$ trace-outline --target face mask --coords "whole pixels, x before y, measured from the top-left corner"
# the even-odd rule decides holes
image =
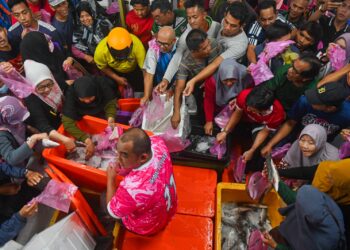
[[[1,87],[0,88],[0,94],[4,94],[8,93],[8,88],[5,84]]]

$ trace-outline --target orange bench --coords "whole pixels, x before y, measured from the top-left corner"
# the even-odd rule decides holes
[[[126,230],[119,240],[118,249],[127,250],[188,250],[192,249],[205,250],[209,250],[213,249],[213,223],[211,219],[202,217],[178,214],[176,214],[164,230],[154,236],[148,237],[137,235]]]
[[[176,186],[178,201],[177,213],[182,214],[193,215],[213,218],[215,214],[215,196],[217,181],[217,175],[215,170],[207,169],[203,169],[191,167],[183,166],[178,166],[174,165],[174,175]]]

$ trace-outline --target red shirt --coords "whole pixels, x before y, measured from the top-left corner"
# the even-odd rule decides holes
[[[238,95],[236,103],[236,107],[239,109],[243,110],[244,114],[243,115],[245,120],[249,122],[261,124],[265,124],[268,129],[273,130],[277,129],[284,121],[285,119],[285,113],[283,108],[280,102],[276,99],[273,103],[272,110],[265,115],[258,114],[247,110],[246,99],[248,95],[251,91],[253,89],[245,89]]]
[[[153,19],[151,16],[142,19],[137,16],[134,10],[132,10],[127,14],[126,19],[126,23],[127,25],[129,30],[140,39],[146,49],[148,48],[148,43],[152,38],[152,34],[151,32],[153,24]]]

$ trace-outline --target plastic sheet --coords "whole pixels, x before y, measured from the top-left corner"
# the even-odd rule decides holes
[[[253,230],[250,235],[249,238],[249,240],[247,250],[267,250],[268,248],[268,246],[263,243],[262,238],[263,236],[260,230]]]
[[[224,154],[225,154],[227,150],[226,143],[222,143],[220,144],[216,142],[215,143],[210,149],[209,148],[210,153],[217,156],[219,160],[221,160]]]
[[[142,106],[135,110],[135,111],[131,117],[130,122],[129,120],[129,125],[133,127],[141,127],[143,118],[143,115],[145,110],[145,106]]]
[[[334,43],[330,44],[330,47],[328,51],[328,56],[333,70],[338,70],[345,66],[346,62],[346,51],[337,44],[332,44]]]
[[[234,110],[235,105],[229,105],[228,103],[228,105],[224,107],[221,111],[214,119],[215,123],[221,128],[225,128]]]
[[[282,159],[286,154],[290,148],[291,147],[291,143],[288,143],[280,147],[274,148],[271,153],[271,157],[275,160],[277,160],[277,161]]]
[[[27,97],[31,94],[34,93],[34,89],[27,79],[23,77],[20,73],[15,70],[10,71],[12,72],[6,73],[1,66],[0,67],[0,79],[11,91],[14,95],[20,99],[23,99]]]
[[[247,188],[249,195],[253,200],[260,200],[267,189],[269,184],[267,180],[262,176],[261,172],[255,172],[250,176]]]
[[[32,199],[31,203],[33,202],[37,202],[48,206],[61,211],[68,213],[71,200],[78,188],[74,185],[72,184],[62,183],[54,180],[50,180],[50,181],[47,185],[42,193],[38,196],[33,199]]]
[[[244,173],[246,165],[243,161],[242,156],[240,156],[237,161],[236,166],[235,166],[233,175],[235,182],[239,182],[238,183],[242,182],[242,180]]]

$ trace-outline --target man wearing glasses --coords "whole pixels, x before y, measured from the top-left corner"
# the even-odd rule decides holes
[[[102,40],[98,45],[95,51],[94,57],[97,67],[120,86],[125,87],[129,83],[135,92],[143,92],[143,75],[141,69],[143,66],[145,58],[145,50],[140,40],[134,35],[129,33],[125,28],[118,27],[111,30],[107,37]]]
[[[169,26],[163,26],[158,32],[155,37],[150,43],[150,47],[147,52],[145,62],[143,66],[144,74],[144,96],[141,100],[141,104],[148,102],[152,95],[153,86],[155,86],[162,81],[165,71],[166,71],[171,60],[176,51],[176,41],[177,41],[174,29]],[[171,83],[174,81],[172,79]]]

